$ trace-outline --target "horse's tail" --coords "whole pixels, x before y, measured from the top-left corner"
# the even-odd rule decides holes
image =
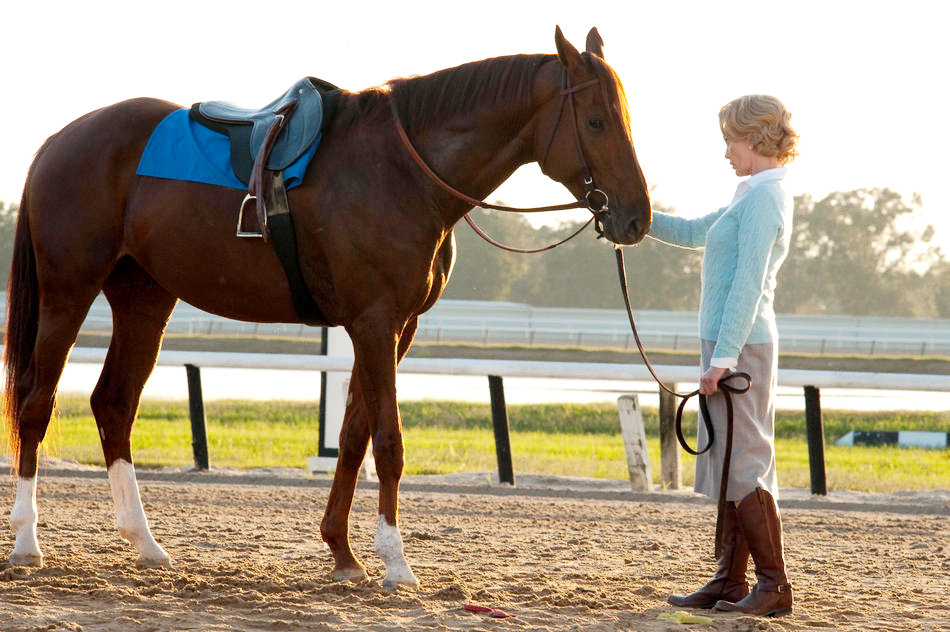
[[[22,382],[31,360],[38,330],[38,313],[39,309],[37,268],[29,221],[29,177],[22,197],[17,220],[11,269],[7,294],[7,317],[3,357],[5,368],[5,383],[2,404],[2,414],[7,428],[14,470],[18,465],[20,418],[24,398],[29,389],[22,388]]]

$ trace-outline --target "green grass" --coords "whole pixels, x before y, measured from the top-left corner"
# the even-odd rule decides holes
[[[580,405],[510,405],[511,440],[515,472],[627,479],[626,461],[614,404]],[[950,488],[950,451],[875,447],[836,448],[833,441],[850,430],[925,430],[950,431],[950,413],[823,411],[826,442],[826,466],[829,488],[884,492]],[[214,466],[246,468],[267,467],[304,467],[308,457],[317,454],[317,407],[314,403],[225,401],[206,404],[210,462]],[[405,473],[411,475],[495,470],[497,466],[489,405],[424,401],[401,403],[407,454]],[[187,402],[154,402],[143,403],[133,436],[133,455],[138,465],[149,467],[192,464],[191,435]],[[52,425],[45,446],[48,454],[92,464],[103,464],[96,428],[87,402],[80,397],[60,400],[59,423]],[[779,411],[776,422],[777,466],[782,487],[810,487],[810,478],[803,412]],[[643,410],[655,482],[659,483],[659,441],[656,409]],[[684,485],[692,484],[694,458],[683,453],[682,466]],[[685,421],[685,435],[695,436],[695,413]]]

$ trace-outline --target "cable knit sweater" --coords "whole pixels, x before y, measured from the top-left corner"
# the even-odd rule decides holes
[[[654,213],[650,236],[663,242],[691,249],[705,248],[702,265],[702,292],[699,316],[700,336],[717,344],[712,356],[715,366],[734,366],[742,347],[748,343],[777,342],[777,334],[773,305],[777,273],[788,252],[792,218],[793,202],[783,184],[785,167],[761,172],[741,183],[733,203],[705,216],[689,219],[661,213]]]

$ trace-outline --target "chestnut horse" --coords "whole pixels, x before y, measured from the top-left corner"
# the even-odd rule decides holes
[[[418,583],[405,558],[397,521],[397,493],[405,460],[395,389],[396,368],[411,346],[419,315],[431,307],[443,291],[454,261],[453,226],[473,207],[439,188],[411,158],[397,131],[395,111],[421,157],[444,181],[481,200],[523,164],[538,160],[543,172],[583,200],[592,176],[610,204],[597,215],[604,236],[620,245],[641,241],[652,221],[648,191],[633,148],[623,87],[613,70],[604,62],[600,36],[592,29],[582,54],[555,30],[557,55],[525,55],[489,59],[355,93],[342,91],[336,111],[302,185],[290,191],[303,277],[329,326],[343,325],[353,342],[355,356],[337,466],[320,532],[335,558],[332,579],[362,579],[366,574],[349,545],[349,515],[359,469],[371,437],[379,481],[378,526],[374,547],[386,565],[385,586]],[[155,364],[167,322],[178,299],[223,317],[256,322],[298,322],[285,274],[270,244],[234,237],[235,216],[245,193],[236,189],[135,175],[137,164],[153,128],[179,105],[146,97],[119,103],[83,116],[47,140],[30,168],[20,207],[8,301],[4,413],[10,432],[17,476],[16,500],[10,518],[16,541],[10,559],[13,565],[43,565],[37,537],[36,477],[38,448],[50,422],[58,380],[89,306],[102,290],[113,311],[113,334],[100,379],[91,396],[116,511],[118,532],[138,549],[138,565],[168,566],[170,557],[151,535],[131,462],[130,436],[143,386]],[[574,107],[562,108],[562,80],[573,86],[590,85],[569,95]]]

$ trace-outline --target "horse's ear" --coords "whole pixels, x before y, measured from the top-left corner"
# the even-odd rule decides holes
[[[594,54],[604,60],[603,45],[603,41],[596,27],[593,27],[588,33],[586,41],[586,48],[587,52]]]
[[[561,62],[567,69],[569,73],[582,65],[582,60],[578,51],[564,36],[559,26],[556,26],[555,39],[558,56]]]

